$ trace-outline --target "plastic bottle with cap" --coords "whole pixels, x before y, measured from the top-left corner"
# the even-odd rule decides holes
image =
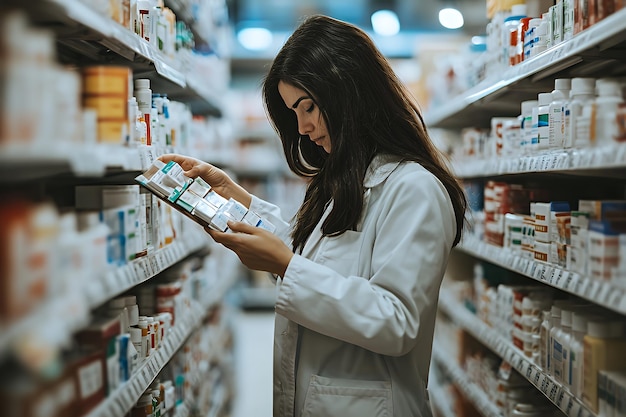
[[[132,295],[124,297],[123,298],[125,302],[125,305],[128,311],[129,322],[129,326],[133,327],[138,325],[139,317],[139,308],[137,302],[136,296]]]
[[[142,350],[139,355],[147,358],[150,354],[150,338],[148,322],[148,316],[140,316],[139,319],[138,326],[141,330],[141,338]]]
[[[579,120],[582,114],[582,111],[585,104],[595,99],[595,78],[573,78],[571,81],[570,99],[566,104],[564,112],[565,122],[565,135],[566,133],[565,144],[565,148],[573,147],[582,148],[590,146],[588,136],[586,138],[578,137],[576,133],[583,130],[578,127]]]
[[[131,412],[132,417],[148,417],[154,415],[153,402],[152,393],[148,392],[143,394],[133,408],[132,413]]]
[[[530,148],[532,141],[533,130],[532,129],[532,109],[537,106],[538,102],[537,100],[530,100],[521,102],[521,116],[522,120],[521,125],[521,148],[522,154],[526,155],[530,154]]]
[[[555,371],[555,379],[559,382],[563,383],[567,388],[571,386],[570,374],[571,374],[569,366],[570,362],[570,344],[572,324],[572,320],[573,308],[563,308],[561,312],[561,330],[556,334],[554,343],[561,346],[561,366],[560,377],[557,377],[557,373]]]
[[[588,317],[583,311],[574,311],[572,318],[572,334],[570,342],[569,358],[570,378],[570,390],[576,398],[581,398],[582,394],[583,368],[583,354],[584,350],[583,339],[587,331],[587,323]]]
[[[565,102],[569,97],[571,86],[571,80],[567,78],[555,79],[554,89],[552,92],[552,101],[549,108],[549,145],[550,149],[559,149],[563,147],[565,136],[563,112]]]
[[[554,362],[554,355],[553,351],[554,335],[560,328],[561,320],[561,303],[555,302],[551,308],[551,323],[550,330],[548,334],[548,356],[549,354],[548,368],[547,370],[550,375],[554,376],[555,363]]]
[[[135,89],[134,94],[136,98],[140,113],[143,117],[143,120],[146,124],[146,144],[151,146],[152,142],[151,120],[152,104],[152,91],[150,88],[150,79],[136,79],[134,82]]]
[[[502,27],[502,62],[507,66],[513,65],[517,51],[517,30],[521,19],[526,17],[526,4],[516,4],[511,7],[511,15],[505,18]]]
[[[624,103],[621,86],[618,80],[611,79],[597,79],[596,86],[598,96],[595,100],[595,123],[592,123],[591,135],[590,140],[597,145],[609,145],[615,142],[618,135],[618,120],[617,116],[618,110]]]
[[[535,56],[547,50],[549,46],[549,29],[550,25],[549,18],[548,14],[543,14],[540,22],[535,31],[535,36],[533,42],[533,46],[531,52],[531,56]]]
[[[119,318],[120,322],[120,333],[127,333],[129,326],[129,317],[128,310],[126,307],[126,303],[124,297],[119,297],[109,301],[108,306],[109,312],[111,317]]]
[[[549,116],[550,104],[552,101],[552,93],[538,93],[537,120],[537,147],[540,152],[549,148]]]

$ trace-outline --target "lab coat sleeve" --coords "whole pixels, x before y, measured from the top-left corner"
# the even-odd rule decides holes
[[[417,169],[388,179],[381,196],[381,211],[375,222],[376,235],[372,248],[360,248],[359,265],[370,263],[368,267],[359,269],[371,271],[369,276],[343,276],[324,264],[295,255],[289,265],[277,291],[276,312],[316,332],[354,344],[378,353],[393,356],[404,355],[415,347],[420,327],[420,316],[426,308],[431,315],[437,303],[439,289],[456,230],[453,209],[446,190],[436,178],[426,171]],[[334,254],[329,252],[325,256],[329,258]]]

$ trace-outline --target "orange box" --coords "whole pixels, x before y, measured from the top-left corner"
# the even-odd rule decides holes
[[[87,96],[96,95],[111,95],[122,96],[129,100],[132,89],[132,71],[129,67],[113,66],[94,66],[84,68],[82,72],[83,74],[83,94]]]

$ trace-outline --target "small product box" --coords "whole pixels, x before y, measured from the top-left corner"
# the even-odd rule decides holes
[[[249,211],[247,207],[234,199],[227,199],[220,195],[207,183],[200,177],[193,179],[184,175],[184,171],[180,165],[172,160],[166,164],[159,160],[155,160],[153,164],[143,173],[135,178],[137,182],[150,191],[161,200],[165,200],[178,210],[185,213],[203,226],[224,232],[228,231],[227,223],[231,221],[238,222],[243,221],[271,232],[275,232],[275,227],[272,223]]]
[[[535,242],[550,242],[550,203],[537,202],[535,205]]]

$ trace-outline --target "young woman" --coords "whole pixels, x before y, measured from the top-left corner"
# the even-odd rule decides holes
[[[370,416],[429,417],[431,412],[426,390],[439,289],[451,249],[459,242],[464,224],[466,203],[465,195],[429,138],[419,109],[368,36],[354,25],[322,16],[313,16],[301,24],[278,53],[263,83],[263,96],[269,118],[281,140],[288,165],[294,173],[307,179],[307,190],[302,205],[290,224],[281,219],[279,208],[248,193],[222,171],[204,162],[177,155],[166,155],[161,159],[178,161],[191,177],[201,176],[222,196],[235,198],[278,226],[274,234],[240,223],[230,223],[233,233],[209,232],[215,240],[233,250],[248,268],[274,273],[277,287],[274,370],[274,417]]]

